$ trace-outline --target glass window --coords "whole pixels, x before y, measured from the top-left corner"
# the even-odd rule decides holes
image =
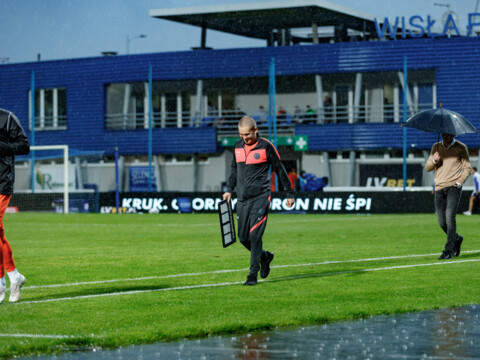
[[[66,112],[66,89],[57,89],[57,94],[58,98],[57,103],[57,126],[60,128],[66,128],[67,125],[66,120],[67,115]]]
[[[45,90],[44,91],[44,106],[43,127],[46,128],[53,127],[54,110],[53,109],[54,106],[53,101],[53,89],[47,89]],[[42,124],[42,119],[41,122]]]
[[[126,83],[108,84],[106,87],[106,120],[105,125],[107,129],[147,129],[149,120],[149,108],[148,83],[140,82],[138,83]],[[153,82],[152,107],[153,113],[152,115],[153,127],[173,127],[188,126],[190,119],[190,97],[189,92],[179,91],[179,85],[171,86],[171,88],[169,83]]]
[[[35,90],[35,130],[63,130],[67,128],[66,117],[67,117],[66,110],[66,89],[62,88],[53,88],[51,89],[39,89]],[[32,106],[31,101],[31,91],[29,91],[29,118],[31,118],[31,110]],[[31,121],[29,121],[29,127],[31,130]]]

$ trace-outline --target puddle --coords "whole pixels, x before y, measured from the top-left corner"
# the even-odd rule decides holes
[[[324,325],[302,327],[297,329],[265,331],[236,336],[213,336],[205,339],[193,340],[185,340],[178,342],[131,346],[114,350],[98,350],[93,352],[69,353],[54,357],[61,360],[94,359],[223,359],[358,359],[478,359],[480,355],[480,305],[470,305],[464,307],[427,311],[417,313],[387,316],[377,316],[362,320]],[[22,358],[24,359],[52,359],[49,357]]]

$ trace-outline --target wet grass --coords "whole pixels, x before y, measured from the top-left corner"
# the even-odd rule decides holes
[[[446,239],[438,227],[434,215],[270,215],[264,240],[265,248],[276,253],[269,279],[253,287],[242,286],[248,272],[249,254],[240,243],[222,249],[217,214],[110,215],[100,214],[9,214],[4,221],[18,268],[27,278],[28,283],[22,292],[22,301],[16,304],[5,303],[0,306],[1,334],[18,334],[64,336],[64,338],[0,337],[0,358],[29,354],[42,354],[98,348],[112,348],[134,344],[202,337],[213,334],[240,333],[261,329],[333,322],[377,315],[408,312],[478,303],[478,268],[480,260],[480,244],[477,217],[458,216],[458,231],[465,237],[461,257],[443,262],[437,260]]]

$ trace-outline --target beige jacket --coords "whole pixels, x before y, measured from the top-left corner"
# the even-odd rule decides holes
[[[443,144],[443,142],[435,143],[431,149],[431,153],[424,168],[429,172],[435,169],[435,175],[434,179],[435,183],[435,191],[437,191],[450,186],[456,186],[457,182],[463,185],[471,173],[471,166],[469,158],[468,150],[466,145],[456,140],[448,149]],[[441,158],[436,164],[433,161],[433,155],[438,151]]]

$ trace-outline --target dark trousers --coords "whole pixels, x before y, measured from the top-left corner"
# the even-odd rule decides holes
[[[238,226],[238,236],[241,243],[251,252],[250,267],[250,274],[258,275],[257,274],[260,268],[260,260],[266,256],[266,251],[263,250],[262,238],[266,227],[269,206],[270,206],[270,195],[262,195],[257,197],[243,201],[238,201],[236,207]]]
[[[454,186],[436,191],[435,192],[435,205],[437,217],[439,225],[447,235],[447,241],[445,245],[445,251],[451,254],[453,254],[458,237],[456,229],[456,215],[462,190]]]

